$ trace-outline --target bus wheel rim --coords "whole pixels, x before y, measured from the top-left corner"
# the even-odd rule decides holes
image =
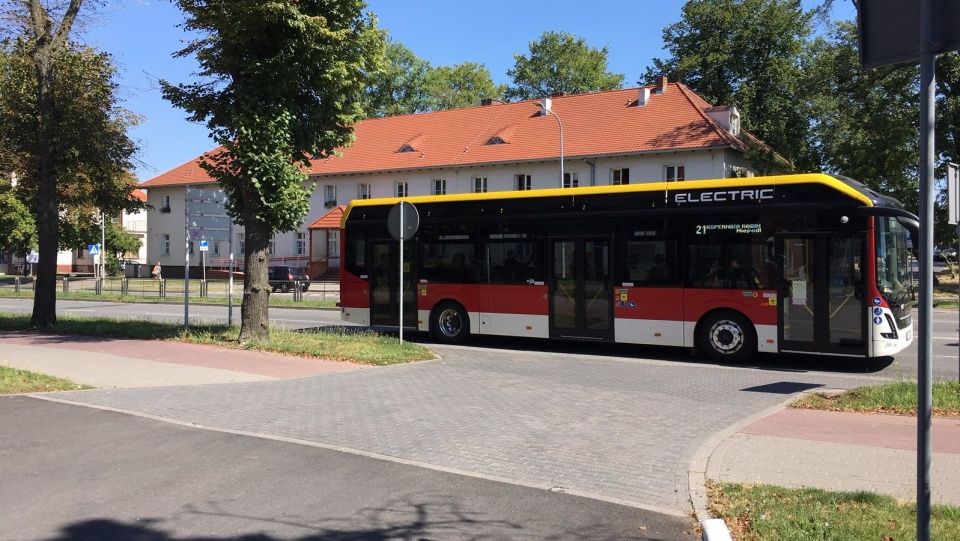
[[[459,335],[462,329],[462,322],[459,315],[455,309],[446,309],[440,314],[439,321],[439,329],[442,334],[449,337],[455,337]]]
[[[729,321],[721,321],[714,324],[709,335],[712,347],[717,351],[728,354],[734,353],[740,349],[744,343],[744,335],[742,330],[736,323]]]

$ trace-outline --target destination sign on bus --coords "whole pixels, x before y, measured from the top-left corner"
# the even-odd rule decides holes
[[[758,234],[762,232],[762,226],[758,223],[729,223],[725,224],[700,224],[696,225],[696,235],[704,235],[715,232],[734,232],[740,234]]]
[[[720,203],[731,202],[748,202],[774,199],[774,188],[766,188],[764,189],[740,189],[718,190],[684,192],[674,193],[674,200],[676,204],[703,203],[707,203],[716,202]]]

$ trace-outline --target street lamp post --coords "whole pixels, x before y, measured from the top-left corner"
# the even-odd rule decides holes
[[[549,99],[545,99],[545,103],[538,104],[544,112],[544,114],[552,114],[557,120],[559,128],[560,152],[560,180],[559,187],[564,188],[564,154],[563,131],[562,123],[560,118],[556,113],[551,110],[551,104]]]

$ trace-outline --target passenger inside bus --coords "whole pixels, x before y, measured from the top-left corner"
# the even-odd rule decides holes
[[[652,284],[663,284],[670,283],[672,276],[672,270],[665,263],[665,259],[662,253],[657,253],[654,258],[654,264],[648,272],[648,281]]]

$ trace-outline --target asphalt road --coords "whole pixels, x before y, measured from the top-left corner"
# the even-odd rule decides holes
[[[588,498],[460,475],[306,445],[205,430],[124,414],[15,396],[0,398],[0,457],[4,489],[0,493],[0,529],[4,540],[86,541],[129,540],[158,541],[209,541],[220,539],[323,541],[465,539],[609,539],[672,540],[687,539],[694,526],[689,518],[660,514]]]
[[[918,344],[915,340],[913,345],[892,359],[879,359],[868,363],[862,360],[828,356],[792,355],[759,355],[748,365],[761,369],[870,373],[891,378],[916,377],[918,366]],[[955,310],[934,310],[932,331],[933,373],[935,379],[957,379],[960,375],[960,314]],[[106,302],[58,300],[58,313],[67,313],[137,319],[151,319],[184,323],[184,306],[173,304],[130,304]],[[281,308],[270,308],[270,319],[273,326],[297,329],[347,325],[341,321],[338,310]],[[588,348],[606,355],[650,358],[688,362],[709,362],[703,357],[690,357],[689,352],[682,349],[666,349],[619,345],[600,345],[591,343]],[[474,346],[523,350],[536,349],[543,351],[578,352],[585,348],[582,344],[483,337],[470,342]],[[227,308],[223,306],[207,306],[191,304],[189,308],[190,322],[227,322]],[[31,313],[32,299],[0,298],[0,312]],[[415,333],[405,335],[405,339],[426,341],[427,337]],[[234,307],[233,318],[236,323],[240,319],[240,308],[238,304]]]

